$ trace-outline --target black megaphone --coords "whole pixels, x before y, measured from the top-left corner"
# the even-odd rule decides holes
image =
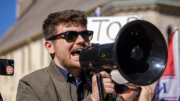
[[[140,85],[143,86],[152,84],[160,78],[164,71],[167,63],[167,46],[164,38],[162,34],[157,27],[152,24],[149,22],[142,20],[136,20],[128,23],[121,28],[117,35],[114,43],[111,43],[94,46],[83,50],[80,54],[80,63],[86,74],[88,76],[92,74],[92,72],[97,73],[95,69],[99,71],[101,70],[101,66],[107,64],[116,65],[117,69],[117,70],[121,76],[119,79],[122,78],[126,81],[127,79],[127,81],[136,85]]]

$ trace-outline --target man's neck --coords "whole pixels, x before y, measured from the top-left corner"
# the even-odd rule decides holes
[[[70,72],[75,76],[73,77],[77,78],[81,77],[81,75],[82,69],[72,69],[70,70],[66,70]]]
[[[66,68],[55,62],[56,65],[65,70],[68,71],[73,74],[75,78],[77,78],[81,77],[81,75],[82,69],[76,69]]]
[[[58,61],[55,60],[57,59],[53,59],[56,65],[65,70],[68,71],[73,74],[75,78],[77,78],[81,77],[81,73],[82,69],[80,68],[81,69],[71,68],[65,67],[61,65]]]

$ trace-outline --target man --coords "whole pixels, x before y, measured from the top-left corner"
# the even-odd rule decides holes
[[[93,31],[87,30],[87,19],[84,12],[72,10],[65,10],[67,11],[58,12],[50,14],[44,22],[43,25],[43,32],[45,39],[45,46],[46,50],[51,54],[52,60],[49,66],[45,68],[36,71],[22,78],[19,82],[16,101],[78,101],[82,101],[80,100],[87,101],[99,101],[99,96],[97,83],[96,76],[93,76],[92,81],[92,92],[89,91],[87,86],[86,79],[82,71],[81,66],[79,62],[79,56],[81,51],[89,46],[89,41],[92,39]],[[108,94],[115,94],[114,88],[114,84],[111,79],[111,77],[107,72],[101,72],[102,77],[102,81],[104,89],[104,98]],[[121,101],[120,96],[116,99]]]
[[[154,95],[153,91],[152,90],[149,86],[138,86],[128,83],[120,85],[116,84],[115,87],[116,91],[119,97],[120,97],[124,100],[122,101],[153,101]]]

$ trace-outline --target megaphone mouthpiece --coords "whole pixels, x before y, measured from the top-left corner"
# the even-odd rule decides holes
[[[131,57],[136,59],[137,60],[141,60],[143,57],[143,50],[138,46],[137,46],[133,48],[131,53]]]

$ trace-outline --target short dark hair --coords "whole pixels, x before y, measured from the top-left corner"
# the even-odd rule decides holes
[[[49,14],[47,18],[44,20],[43,25],[43,30],[44,38],[47,39],[51,37],[57,33],[57,28],[58,24],[66,24],[71,23],[77,25],[81,25],[85,27],[86,29],[87,23],[87,17],[85,13],[85,12],[77,10],[64,10],[66,11],[62,11]]]

